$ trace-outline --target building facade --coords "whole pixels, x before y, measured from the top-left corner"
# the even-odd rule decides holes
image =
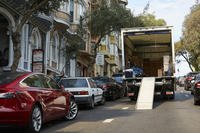
[[[67,52],[67,46],[71,45],[69,41],[71,39],[76,39],[77,37],[82,40],[83,50],[82,54],[88,54],[90,41],[89,42],[90,36],[89,32],[84,36],[78,36],[77,32],[80,22],[80,20],[83,16],[84,12],[89,8],[89,0],[69,0],[61,4],[59,11],[53,12],[48,16],[41,13],[39,15],[31,17],[28,22],[24,24],[21,30],[20,39],[20,46],[21,56],[18,67],[17,71],[37,71],[45,73],[50,75],[53,74],[59,74],[64,72],[68,76],[83,76],[88,75],[87,69],[83,67],[81,68],[78,66],[84,66],[88,67],[88,64],[83,63],[78,61],[82,61],[81,56],[79,57],[77,53],[73,53],[73,56],[69,56]],[[14,52],[13,47],[12,33],[14,33],[21,16],[25,10],[25,5],[24,0],[15,1],[11,0],[6,1],[2,0],[0,3],[0,65],[0,69],[4,71],[10,70],[13,63]],[[38,57],[41,58],[41,62],[37,62]],[[37,52],[33,52],[34,50],[38,50]]]
[[[116,31],[105,36],[101,41],[101,45],[99,46],[96,60],[95,69],[96,76],[98,74],[102,76],[107,76],[111,77],[114,73],[118,73],[118,72],[122,71],[122,45],[120,39],[120,33]],[[121,6],[126,7],[126,6],[128,3],[128,1],[126,0],[116,0]],[[101,63],[98,62],[100,61]],[[110,3],[109,1],[108,3]]]

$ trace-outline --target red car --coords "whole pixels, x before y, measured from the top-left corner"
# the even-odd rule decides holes
[[[72,120],[77,116],[78,110],[77,105],[74,100],[74,96],[70,93],[65,91],[62,87],[58,86],[54,80],[47,76],[41,73],[33,73],[5,72],[0,74],[0,125],[9,126],[13,126],[13,125],[26,127],[30,133],[37,133],[41,130],[42,124],[46,122],[51,120],[56,119],[63,117],[68,120]]]

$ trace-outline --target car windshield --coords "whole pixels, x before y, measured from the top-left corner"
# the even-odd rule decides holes
[[[6,84],[10,83],[20,76],[21,76],[26,73],[21,73],[7,72],[2,72],[4,73],[0,73],[0,85]]]
[[[116,82],[120,83],[124,82],[123,81],[122,77],[113,77]]]
[[[93,78],[94,82],[98,85],[100,84],[109,82],[109,78],[99,77],[95,78]]]
[[[123,82],[123,74],[115,74],[112,76],[116,82],[121,83]]]
[[[82,87],[88,87],[88,85],[86,79],[63,79],[62,78],[61,83],[65,88],[69,88]]]

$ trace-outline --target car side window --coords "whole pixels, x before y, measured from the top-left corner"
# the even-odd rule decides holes
[[[33,87],[43,88],[44,87],[38,75],[32,75],[28,77],[21,83],[26,86]]]
[[[96,84],[95,83],[95,82],[90,79],[88,79],[89,83],[92,89],[93,88],[97,88]]]
[[[52,89],[58,90],[61,89],[59,85],[58,87],[58,84],[56,83],[57,82],[52,79],[50,78],[49,77],[48,84]]]
[[[49,84],[48,83],[50,79],[50,78],[47,77],[43,75],[39,75],[42,81],[44,88],[51,88]]]

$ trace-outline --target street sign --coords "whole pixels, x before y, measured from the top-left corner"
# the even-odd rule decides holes
[[[96,64],[99,65],[104,65],[104,55],[99,53],[98,53],[96,57]]]

